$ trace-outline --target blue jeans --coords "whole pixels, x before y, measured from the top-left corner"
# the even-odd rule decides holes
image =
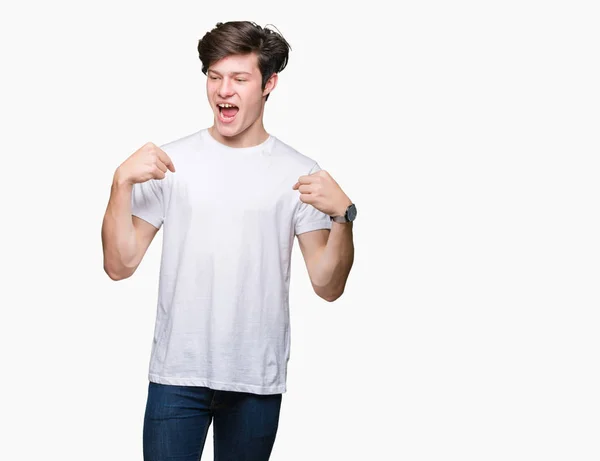
[[[214,461],[267,461],[270,457],[278,426],[282,394],[263,395],[239,392],[213,390],[205,387],[166,385],[149,382],[148,395],[144,419],[143,436],[143,449],[144,461],[196,461],[200,460],[209,427],[213,419]]]

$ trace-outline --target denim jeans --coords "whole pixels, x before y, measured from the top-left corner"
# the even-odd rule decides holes
[[[270,456],[277,432],[282,394],[263,395],[239,392],[214,390],[204,387],[166,385],[149,382],[147,402],[144,419],[143,436],[143,449],[144,461],[196,461],[200,460],[209,427],[213,420],[214,461],[267,461]]]

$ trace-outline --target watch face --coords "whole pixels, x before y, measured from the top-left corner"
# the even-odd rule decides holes
[[[356,218],[357,212],[356,208],[354,204],[353,204],[349,206],[346,213],[347,214],[347,218],[349,221],[353,221]]]

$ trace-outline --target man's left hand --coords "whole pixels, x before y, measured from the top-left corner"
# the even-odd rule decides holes
[[[347,208],[352,202],[339,185],[326,170],[321,170],[310,175],[300,176],[293,189],[300,191],[300,201],[311,205],[322,212],[331,216],[343,216]]]

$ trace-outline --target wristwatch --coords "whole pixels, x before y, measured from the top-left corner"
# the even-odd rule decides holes
[[[346,223],[354,221],[356,217],[357,213],[357,212],[355,204],[352,204],[347,207],[345,214],[342,216],[331,216],[331,220],[335,222],[342,223]]]

